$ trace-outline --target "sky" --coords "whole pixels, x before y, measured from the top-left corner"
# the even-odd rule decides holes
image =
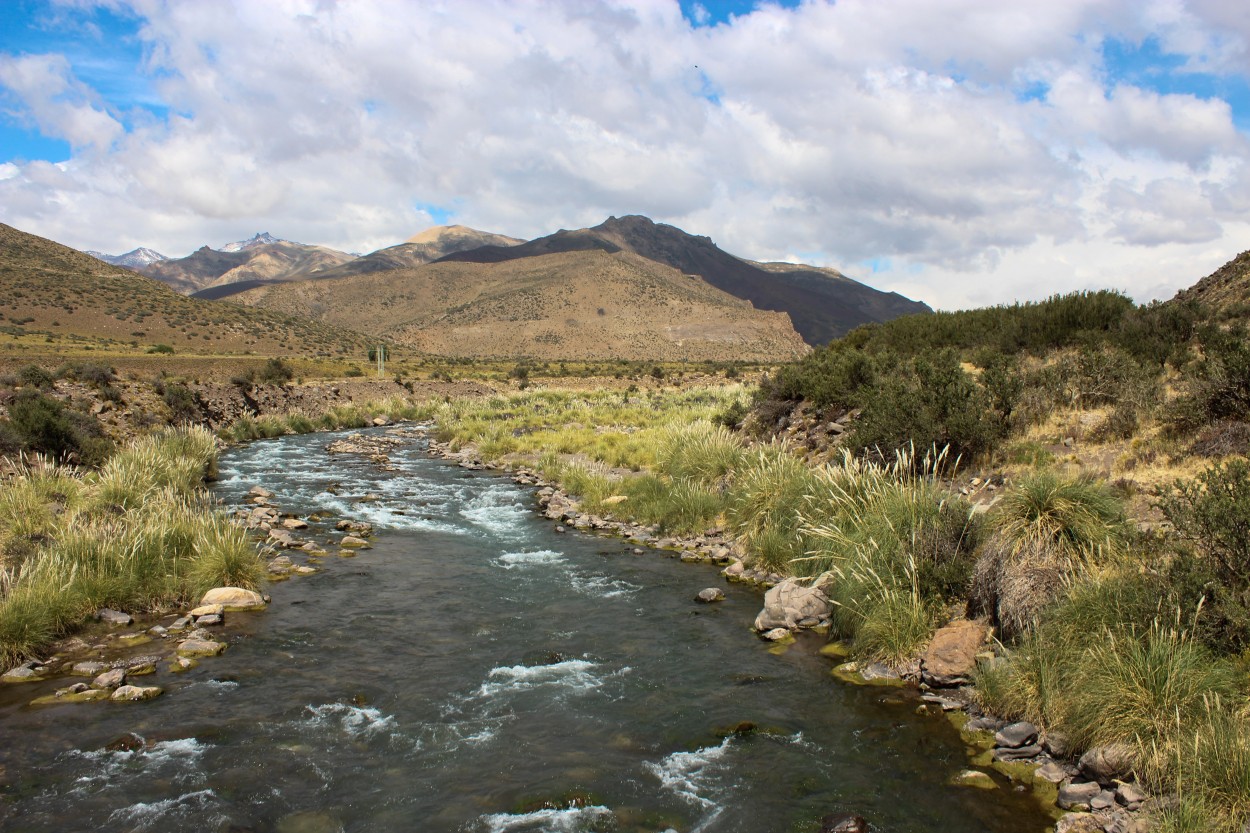
[[[598,224],[612,215],[641,214],[710,238],[739,257],[829,265],[865,282],[949,309],[1031,300],[1082,289],[1117,288],[1141,302],[1169,297],[1250,247],[1250,4],[1225,0],[785,0],[264,0],[0,0],[0,222],[79,248],[118,254],[143,245],[174,257],[267,231],[282,238],[361,253],[397,243],[431,225],[455,223],[523,238]]]

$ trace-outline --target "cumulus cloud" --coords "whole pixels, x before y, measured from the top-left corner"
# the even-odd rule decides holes
[[[594,3],[406,3],[390,0],[187,3],[107,0],[137,16],[145,57],[138,68],[164,108],[125,124],[60,54],[0,55],[0,81],[9,110],[76,148],[65,166],[17,162],[0,169],[0,220],[77,246],[116,252],[144,244],[174,255],[265,231],[360,252],[396,243],[432,221],[432,205],[449,210],[455,222],[524,237],[601,222],[608,214],[642,213],[712,238],[735,253],[760,260],[795,256],[869,277],[870,282],[946,307],[1040,296],[1063,289],[1116,285],[1143,299],[1189,283],[1244,246],[1250,150],[1227,102],[1147,89],[1108,75],[1099,46],[1110,37],[1138,43],[1151,36],[1186,59],[1182,71],[1244,72],[1249,22],[1223,4],[1201,0],[1058,0],[1045,6],[933,0],[811,0],[791,9],[769,4],[714,26],[691,26],[674,0],[604,0]]]

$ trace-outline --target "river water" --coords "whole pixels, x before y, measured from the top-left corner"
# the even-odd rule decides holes
[[[344,517],[376,523],[374,547],[351,559],[328,555],[317,574],[274,585],[269,611],[231,615],[226,632],[230,650],[189,672],[144,678],[166,689],[162,698],[143,704],[24,705],[65,681],[7,686],[0,694],[0,824],[5,830],[230,831],[465,831],[611,831],[757,833],[817,830],[820,816],[840,812],[862,813],[878,831],[941,833],[1040,833],[1047,823],[1028,798],[1005,785],[993,793],[948,784],[968,764],[959,737],[943,718],[916,715],[917,701],[899,690],[848,686],[832,678],[815,636],[777,654],[748,629],[762,602],[758,591],[725,583],[712,567],[684,564],[652,551],[637,556],[621,541],[556,531],[534,511],[533,491],[488,473],[468,472],[428,457],[419,439],[390,454],[397,471],[385,471],[361,456],[325,454],[331,435],[317,434],[254,443],[225,453],[216,493],[231,506],[254,484],[270,488],[282,510],[328,517],[307,532],[316,540],[333,540],[332,521]],[[109,743],[128,731],[147,741],[139,751],[107,751]],[[727,601],[707,607],[692,600],[706,586],[723,586]],[[756,726],[750,734],[729,731],[745,721]]]

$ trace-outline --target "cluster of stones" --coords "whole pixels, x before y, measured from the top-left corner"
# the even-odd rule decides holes
[[[199,658],[217,656],[226,651],[227,643],[216,637],[210,629],[224,626],[227,611],[258,610],[266,606],[265,598],[254,591],[232,587],[219,587],[206,592],[199,605],[165,624],[154,624],[145,630],[109,635],[94,645],[76,636],[62,641],[56,654],[46,660],[30,660],[6,672],[0,680],[7,683],[37,682],[57,676],[90,677],[90,682],[75,682],[32,701],[32,705],[92,702],[98,701],[131,702],[150,700],[164,693],[159,686],[137,684],[137,678],[156,673],[158,664],[169,659],[169,671],[180,672],[195,667]],[[101,655],[115,649],[150,643],[157,638],[174,646],[172,651],[111,659],[76,659],[75,655],[91,652]],[[103,609],[97,613],[97,620],[114,627],[127,627],[134,624],[133,617],[122,611]]]
[[[396,466],[391,462],[390,453],[393,449],[406,443],[406,439],[396,436],[377,436],[354,433],[345,437],[334,440],[326,446],[326,451],[331,454],[356,454],[366,457],[384,471],[396,471]],[[376,428],[392,424],[388,416],[380,416],[371,421]]]
[[[817,462],[829,458],[840,446],[844,437],[859,414],[859,410],[841,411],[828,415],[806,402],[802,402],[788,414],[778,416],[774,425],[763,426],[777,437],[783,437],[792,443],[793,447],[811,462]]]
[[[1003,762],[1024,762],[1039,765],[1033,776],[1058,785],[1057,807],[1069,811],[1056,825],[1056,833],[1144,833],[1148,828],[1147,821],[1136,813],[1151,802],[1150,797],[1132,778],[1135,759],[1129,746],[1116,744],[1091,748],[1073,763],[1066,738],[1058,733],[1040,734],[1037,727],[1027,722],[1006,724],[991,717],[981,717],[969,722],[965,729],[994,731],[993,760]]]
[[[274,503],[272,491],[254,485],[243,498],[247,507],[236,510],[233,521],[248,530],[265,535],[267,546],[262,551],[267,560],[267,569],[271,580],[282,580],[294,575],[306,575],[318,572],[315,566],[294,563],[290,556],[280,550],[298,551],[311,560],[327,555],[327,550],[316,541],[301,537],[296,534],[310,529],[310,522],[318,522],[323,519],[313,514],[307,520],[279,510]],[[374,533],[370,523],[340,519],[335,526],[335,530],[345,534],[330,543],[338,546],[340,557],[353,557],[359,550],[371,547],[367,539]]]

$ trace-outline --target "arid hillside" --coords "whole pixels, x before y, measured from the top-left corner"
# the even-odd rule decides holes
[[[1250,251],[1245,251],[1192,286],[1180,291],[1174,299],[1178,301],[1197,301],[1221,318],[1250,318]]]
[[[361,334],[317,322],[295,318],[267,309],[249,309],[235,305],[189,299],[154,279],[106,263],[58,243],[0,224],[0,338],[17,339],[39,332],[86,341],[105,340],[145,347],[161,344],[180,349],[188,348],[203,352],[245,352],[298,355],[361,353],[369,341]]]
[[[596,227],[571,231],[565,230],[512,247],[489,246],[448,255],[444,260],[483,263],[499,263],[560,252],[578,251],[631,252],[689,275],[694,275],[726,293],[751,302],[757,309],[786,312],[802,337],[811,345],[824,344],[861,324],[887,321],[904,315],[931,312],[927,306],[894,293],[880,292],[832,270],[783,263],[759,264],[738,258],[720,249],[710,238],[688,234],[680,229],[639,216],[613,217]]]
[[[784,314],[760,310],[695,278],[630,252],[579,251],[484,264],[443,261],[411,269],[394,270],[329,281],[316,280],[270,285],[245,292],[232,300],[358,328],[433,353],[457,356],[524,356],[557,359],[612,358],[670,360],[782,360],[801,356],[809,350]]]

